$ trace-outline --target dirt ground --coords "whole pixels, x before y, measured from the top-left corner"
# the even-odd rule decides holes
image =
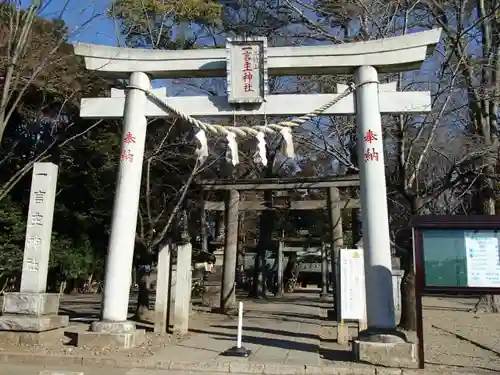
[[[470,312],[478,298],[424,297],[423,303],[425,360],[426,368],[444,368],[465,372],[469,371],[491,373],[500,373],[500,314],[490,314],[486,313],[476,314]],[[350,359],[350,354],[346,347],[336,344],[337,331],[334,323],[326,322],[322,330],[322,349],[326,352],[325,359],[344,361]],[[351,324],[350,329],[351,336],[355,336],[358,328]],[[413,331],[408,334],[410,339],[415,339],[416,335]]]
[[[31,345],[15,344],[4,341],[0,342],[0,351],[9,352],[19,352],[58,355],[87,356],[140,357],[146,357],[153,356],[161,349],[190,337],[190,334],[180,337],[174,334],[160,335],[153,332],[154,324],[147,322],[136,322],[137,328],[146,330],[146,340],[141,346],[126,350],[117,350],[80,347],[75,346],[76,333],[88,331],[91,322],[99,319],[100,303],[101,296],[96,294],[86,294],[84,295],[65,295],[61,298],[59,315],[69,315],[70,325],[65,329],[59,330],[60,339],[48,341],[40,345]],[[201,309],[195,309],[192,314],[189,328],[196,329],[203,328],[206,324],[215,323],[225,320],[228,316],[208,313]],[[135,306],[136,296],[131,295],[129,307],[129,317],[133,317]]]

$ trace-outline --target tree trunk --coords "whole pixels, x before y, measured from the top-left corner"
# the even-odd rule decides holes
[[[274,212],[270,210],[267,210],[262,212],[260,217],[259,240],[257,247],[253,281],[253,287],[250,295],[255,298],[266,297],[266,267],[267,263],[266,258],[266,252],[269,248],[271,244],[273,230],[274,228],[275,217]],[[264,201],[270,204],[272,200],[272,191],[264,191]]]
[[[479,200],[481,203],[482,214],[487,215],[495,215],[496,212],[495,207],[495,193],[494,184],[491,178],[485,176],[481,178],[483,180],[480,192],[479,193]],[[500,295],[482,295],[472,310],[474,313],[480,313],[484,312],[489,313],[500,313]],[[487,176],[490,176],[494,174],[493,164],[496,160],[492,157],[487,157],[484,163],[490,163],[486,169]]]
[[[402,329],[410,331],[415,331],[417,326],[416,303],[416,295],[415,291],[416,281],[412,248],[412,232],[410,227],[409,229],[400,231],[399,239],[398,237],[395,242],[404,249],[408,249],[406,253],[400,255],[402,269],[404,272],[401,282],[401,316],[399,326]],[[419,197],[413,197],[410,203],[411,212],[412,216],[417,215],[423,204]]]
[[[471,111],[473,121],[476,120],[476,127],[483,138],[485,146],[489,148],[481,160],[482,164],[487,166],[478,180],[480,201],[483,215],[496,215],[495,202],[497,198],[496,183],[493,179],[496,171],[494,167],[498,167],[498,89],[496,89],[492,97],[488,97],[477,90],[473,93],[482,99],[472,107],[476,111]],[[497,87],[500,68],[500,63],[499,59],[500,47],[498,32],[500,28],[497,18],[489,16],[496,10],[496,2],[477,1],[477,10],[478,18],[482,20],[480,26],[483,55],[488,57],[488,62],[482,65],[480,82],[482,87]],[[477,312],[500,312],[500,296],[488,295],[480,297],[473,310]],[[469,82],[469,90],[474,90],[473,85]]]
[[[62,281],[59,288],[59,294],[60,296],[63,295],[66,288],[67,281],[66,283],[66,281]]]
[[[147,265],[141,265],[137,267],[138,289],[138,294],[136,310],[136,319],[143,321],[148,321],[150,317],[150,307],[149,300],[151,285],[151,266]]]
[[[399,326],[402,329],[409,331],[415,331],[416,329],[417,318],[416,317],[416,308],[415,304],[416,300],[415,287],[415,273],[413,267],[413,261],[411,261],[412,264],[407,267],[404,267],[404,274],[401,281],[401,295],[402,299],[401,304],[401,316]]]
[[[258,247],[257,250],[254,263],[253,275],[252,286],[249,292],[249,297],[254,298],[259,298],[265,295],[265,291],[264,280],[263,276],[262,271],[263,256],[261,252],[260,247]]]

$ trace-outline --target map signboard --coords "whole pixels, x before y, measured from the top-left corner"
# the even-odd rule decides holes
[[[340,249],[340,319],[348,321],[351,320],[366,320],[366,302],[365,287],[364,270],[363,249]]]
[[[493,215],[443,215],[439,216],[423,215],[412,218],[413,236],[413,249],[415,265],[415,307],[416,305],[419,368],[423,370],[425,363],[423,309],[422,297],[426,295],[500,295],[500,217]]]
[[[432,229],[422,229],[421,233],[422,237],[422,246],[424,265],[425,285],[431,287],[468,287],[475,288],[500,287],[500,231],[494,230]]]

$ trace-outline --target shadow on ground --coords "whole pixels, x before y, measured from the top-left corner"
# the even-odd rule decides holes
[[[468,338],[457,333],[435,325],[431,326],[436,329],[451,335],[460,340],[468,342],[473,345],[479,348],[490,352],[500,357],[500,352],[497,351],[493,349],[475,341]]]
[[[257,327],[245,326],[243,330],[247,331],[265,333],[271,334],[279,336],[290,336],[297,337],[306,338],[314,340],[315,339],[319,339],[317,335],[306,333],[300,333],[288,332],[280,330],[274,329]],[[234,330],[236,332],[238,326],[232,325],[214,325],[210,327],[217,328],[221,328],[230,330]]]
[[[444,311],[449,311],[466,312],[470,312],[472,308],[468,307],[446,306],[439,306],[425,305],[427,306],[423,306],[423,311],[427,310]]]
[[[355,357],[353,353],[350,349],[346,348],[346,350],[332,349],[324,348],[320,348],[319,353],[322,359],[330,361],[356,362],[355,361]]]
[[[269,338],[264,338],[246,335],[242,335],[242,342],[245,344],[254,344],[256,345],[273,347],[290,350],[294,350],[314,353],[318,353],[319,349],[318,345],[313,344],[296,342],[288,340],[283,339]],[[217,340],[232,340],[236,341],[236,334],[218,332],[202,330],[190,330],[190,332],[201,334],[210,335]]]
[[[460,371],[464,370],[473,371],[475,374],[477,370],[482,370],[490,372],[498,373],[498,369],[486,367],[478,366],[467,366],[454,364],[444,363],[439,363],[429,362],[425,361],[425,364],[440,366],[447,366],[456,368],[460,369]],[[469,372],[464,372],[464,374],[468,373]]]

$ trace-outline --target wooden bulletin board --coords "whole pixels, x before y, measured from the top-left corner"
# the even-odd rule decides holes
[[[422,310],[422,295],[469,295],[500,294],[500,217],[496,216],[417,216],[412,219],[416,284],[417,333],[419,341],[419,367],[424,369],[423,317]]]

